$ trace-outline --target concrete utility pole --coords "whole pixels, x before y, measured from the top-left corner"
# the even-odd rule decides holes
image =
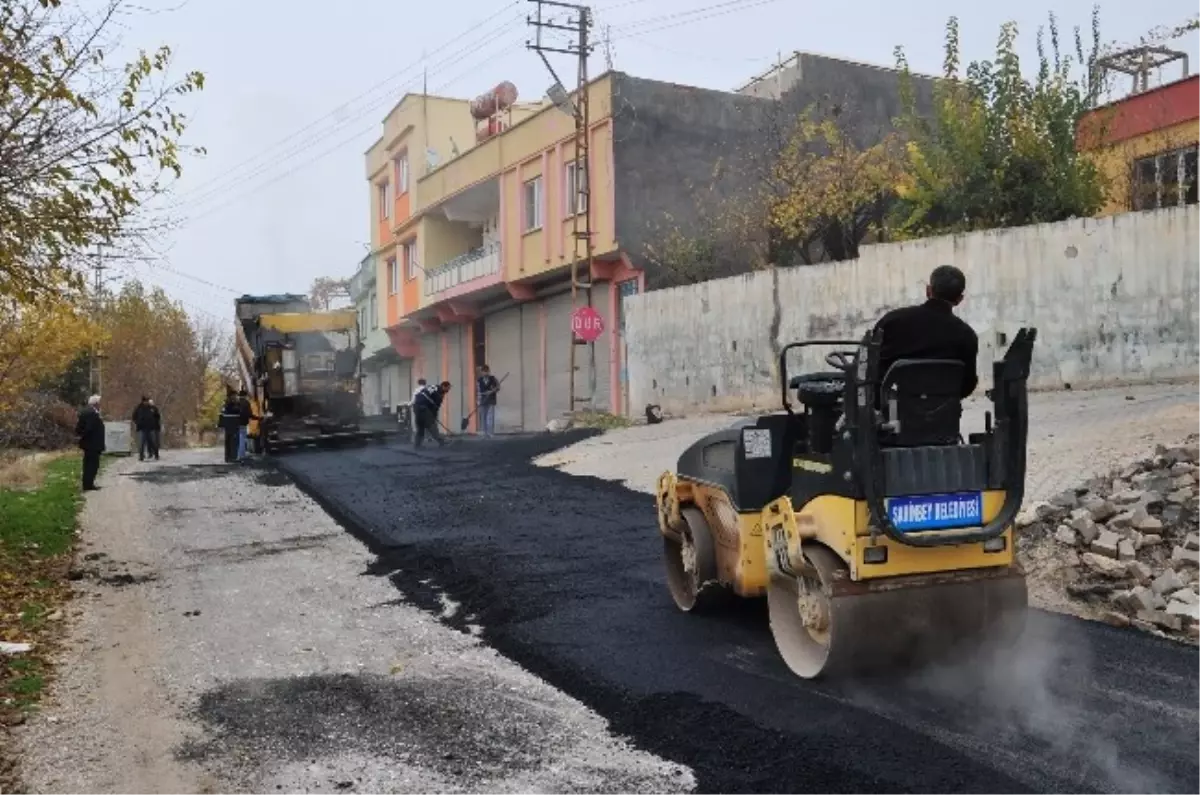
[[[574,179],[575,202],[572,215],[574,254],[571,266],[571,286],[572,318],[581,305],[592,307],[592,274],[593,242],[591,225],[590,178],[590,119],[588,89],[588,57],[592,49],[589,32],[592,22],[590,9],[586,6],[548,0],[529,0],[537,5],[536,17],[526,19],[536,32],[536,41],[527,43],[528,48],[537,52],[555,81],[554,90],[565,87],[546,54],[551,53],[570,55],[576,57],[577,89],[573,102],[568,97],[552,98],[560,108],[573,114],[575,122]],[[568,330],[570,349],[570,385],[569,410],[574,411],[577,403],[585,403],[590,409],[594,404],[596,385],[596,367],[595,344],[578,338],[573,330]],[[587,347],[587,397],[577,397],[577,348],[582,345]],[[576,42],[568,42],[563,46],[550,46],[543,38],[546,31],[565,31],[575,35]],[[547,9],[562,9],[567,18],[563,23],[547,17]],[[586,265],[582,272],[587,275],[581,281],[580,264]]]
[[[103,274],[107,267],[104,263],[101,244],[97,244],[95,261],[92,266],[93,275],[92,318],[95,323],[99,323],[102,303],[102,294],[104,287],[104,279]],[[89,363],[89,388],[92,394],[102,394],[102,372],[101,355],[95,340],[92,341]]]

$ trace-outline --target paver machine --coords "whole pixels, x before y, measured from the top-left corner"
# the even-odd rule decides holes
[[[766,597],[771,630],[781,656],[794,673],[805,678],[904,665],[977,648],[988,641],[1010,642],[1023,627],[1027,602],[1025,577],[1014,557],[1012,524],[1023,503],[1027,444],[1027,382],[1037,329],[1020,329],[1001,360],[994,363],[990,407],[979,430],[961,438],[963,363],[949,360],[899,360],[880,373],[880,337],[872,332],[859,341],[809,341],[787,344],[779,356],[782,411],[748,419],[698,440],[679,457],[677,469],[658,478],[657,505],[669,588],[676,605],[686,613],[710,609],[728,597]],[[797,349],[824,350],[828,370],[788,376],[788,355]]]
[[[356,312],[352,309],[314,312],[303,295],[279,295],[243,296],[236,301],[236,359],[243,387],[247,392],[255,415],[263,419],[250,422],[248,433],[256,452],[272,453],[288,448],[384,437],[389,431],[364,428],[360,386],[361,352]]]

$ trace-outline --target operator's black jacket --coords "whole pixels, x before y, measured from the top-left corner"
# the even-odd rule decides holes
[[[432,384],[425,387],[418,392],[413,402],[415,409],[427,409],[436,413],[440,408],[444,399],[445,394],[440,385]]]
[[[88,407],[80,411],[75,431],[80,449],[87,453],[97,454],[105,452],[106,446],[104,423],[98,411],[92,407]]]
[[[968,397],[978,385],[977,363],[978,349],[978,337],[969,325],[954,314],[952,304],[931,298],[923,304],[897,309],[887,313],[876,323],[876,329],[883,331],[879,376],[883,378],[892,364],[901,359],[946,359],[963,361],[965,367],[961,397]]]

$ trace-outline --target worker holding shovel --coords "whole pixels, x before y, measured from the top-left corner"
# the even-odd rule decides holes
[[[497,394],[500,389],[500,381],[492,374],[487,364],[481,364],[478,369],[477,388],[478,411],[480,422],[480,427],[485,437],[491,438],[494,434],[495,426],[495,414],[497,403]]]

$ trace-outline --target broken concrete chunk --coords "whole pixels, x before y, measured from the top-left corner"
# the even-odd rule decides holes
[[[1135,516],[1135,520],[1133,526],[1136,530],[1145,533],[1156,533],[1162,530],[1164,526],[1163,522],[1159,519],[1148,514],[1139,518]]]
[[[1061,492],[1050,499],[1051,505],[1066,509],[1074,509],[1078,504],[1078,497],[1073,490]]]
[[[1118,542],[1118,559],[1125,561],[1129,561],[1135,559],[1136,553],[1133,542],[1128,539],[1123,539]]]
[[[1170,593],[1184,587],[1186,584],[1177,572],[1171,569],[1168,569],[1154,579],[1151,585],[1151,590],[1158,595]]]
[[[1112,496],[1112,502],[1118,505],[1130,505],[1138,503],[1143,498],[1143,491],[1135,489],[1126,489],[1117,493]]]
[[[1155,604],[1154,593],[1148,588],[1140,585],[1128,592],[1127,602],[1135,612],[1143,610],[1153,610]]]
[[[1139,610],[1137,613],[1137,618],[1142,621],[1170,630],[1178,632],[1182,629],[1182,620],[1180,616],[1176,615],[1170,615],[1163,611],[1157,610]]]
[[[1131,622],[1128,616],[1116,611],[1105,611],[1101,617],[1103,621],[1111,626],[1122,628],[1129,627]]]
[[[1039,519],[1036,510],[1028,509],[1020,512],[1014,521],[1014,523],[1017,529],[1024,529],[1036,523]]]
[[[1115,530],[1119,530],[1128,529],[1132,527],[1134,519],[1134,511],[1124,511],[1109,519],[1106,525]]]
[[[1083,502],[1081,510],[1087,511],[1091,519],[1097,522],[1102,522],[1107,520],[1116,514],[1116,509],[1110,501],[1097,497],[1090,497]],[[1072,515],[1074,519],[1074,511]]]
[[[1191,566],[1200,566],[1200,551],[1193,549],[1188,549],[1183,546],[1174,546],[1171,558],[1171,563],[1177,567],[1186,565]]]
[[[1073,548],[1077,542],[1076,532],[1070,527],[1066,525],[1060,525],[1056,531],[1054,536],[1056,541],[1062,544]]]
[[[1118,558],[1118,546],[1121,539],[1116,533],[1106,529],[1102,531],[1096,539],[1092,542],[1090,547],[1093,552],[1110,558]]]
[[[1187,489],[1178,489],[1169,493],[1166,498],[1167,502],[1176,505],[1181,505],[1186,503],[1193,495],[1191,488]]]
[[[1091,552],[1087,552],[1080,556],[1081,564],[1098,574],[1112,578],[1121,578],[1127,574],[1127,565],[1123,562]]]
[[[1077,553],[1072,549],[1068,549],[1061,554],[1060,565],[1060,569],[1068,569],[1076,567],[1080,565],[1080,559]]]
[[[1200,604],[1200,595],[1190,588],[1185,587],[1173,592],[1169,594],[1169,599],[1173,601],[1179,601],[1188,604]]]
[[[1128,572],[1137,580],[1139,584],[1147,585],[1153,580],[1153,571],[1148,564],[1136,560],[1128,562]]]
[[[1101,527],[1088,516],[1073,519],[1068,523],[1071,528],[1076,531],[1084,544],[1090,544],[1100,535]]]
[[[1176,600],[1171,600],[1167,606],[1165,611],[1168,616],[1175,616],[1183,618],[1193,622],[1200,621],[1200,603],[1188,603]]]
[[[1189,550],[1200,550],[1200,534],[1193,532],[1186,535],[1183,547]]]
[[[1143,534],[1141,541],[1141,547],[1146,548],[1156,546],[1162,544],[1162,537],[1158,534]]]

